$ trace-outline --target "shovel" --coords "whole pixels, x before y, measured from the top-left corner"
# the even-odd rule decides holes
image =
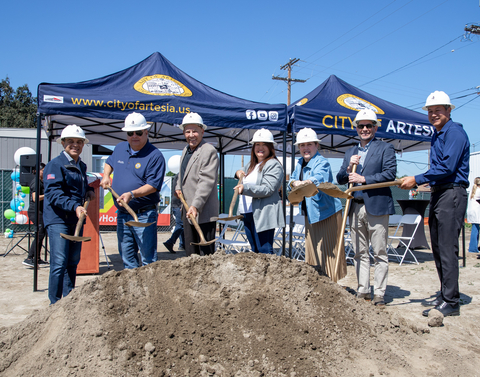
[[[190,219],[198,233],[201,241],[198,243],[191,242],[192,245],[207,246],[217,241],[217,239],[214,239],[210,241],[206,241],[203,233],[195,218],[192,216],[188,216],[189,220]],[[186,210],[187,212],[189,208],[189,207],[187,203],[184,198],[182,193],[179,193],[179,197],[183,204]]]
[[[120,202],[122,205],[129,213],[134,219],[134,221],[131,221],[125,222],[125,225],[133,227],[147,227],[153,224],[154,224],[154,222],[150,223],[146,223],[140,222],[139,223],[137,215],[125,201],[121,200]],[[119,198],[119,195],[115,192],[111,186],[108,186],[108,188],[114,197],[117,199]]]
[[[61,237],[68,240],[76,242],[86,242],[91,241],[91,237],[85,237],[79,236],[83,223],[83,222],[86,217],[86,213],[82,213],[80,216],[76,226],[75,231],[73,236],[61,233],[60,234]],[[87,199],[84,204],[85,211],[86,210],[87,210],[89,203],[90,199]]]
[[[289,194],[287,199],[292,205],[296,205],[303,201],[305,197],[311,197],[317,194],[318,193],[318,189],[317,188],[312,182],[307,182],[309,183],[302,183],[294,188],[293,188]]]
[[[232,198],[231,204],[230,204],[228,217],[214,217],[213,216],[212,221],[216,221],[220,220],[225,221],[229,221],[239,219],[243,219],[243,215],[233,215],[233,211],[239,194],[238,189],[236,189]],[[243,176],[238,180],[238,185],[242,184],[243,180]]]

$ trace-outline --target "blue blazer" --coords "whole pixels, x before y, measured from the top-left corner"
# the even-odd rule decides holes
[[[393,145],[381,141],[374,138],[371,143],[362,170],[356,172],[366,178],[366,184],[394,181],[396,177],[396,173],[397,169],[395,153]],[[361,191],[365,203],[366,211],[370,214],[375,216],[395,214],[394,204],[390,187]],[[358,145],[347,150],[341,168],[337,175],[337,182],[340,184],[348,184],[348,179],[347,168],[349,164],[351,156],[358,154]]]

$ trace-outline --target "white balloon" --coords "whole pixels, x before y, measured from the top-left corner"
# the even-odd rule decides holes
[[[37,153],[32,148],[28,147],[21,147],[15,152],[14,156],[14,160],[16,164],[16,165],[20,165],[20,156],[23,155],[34,155]]]
[[[172,173],[177,174],[179,173],[180,166],[180,162],[181,156],[179,155],[174,155],[168,159],[168,168]]]
[[[15,222],[18,224],[26,224],[28,221],[28,217],[23,214],[16,214],[15,218]]]

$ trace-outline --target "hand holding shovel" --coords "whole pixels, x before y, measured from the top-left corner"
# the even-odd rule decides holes
[[[86,242],[91,241],[91,237],[85,237],[79,236],[84,221],[86,217],[86,213],[87,212],[82,212],[77,223],[74,234],[73,236],[61,233],[60,234],[61,237],[68,240],[76,242]],[[85,211],[87,210],[90,201],[91,200],[87,199],[84,204]]]
[[[186,216],[190,219],[198,233],[200,238],[200,242],[198,243],[193,243],[193,242],[190,244],[202,246],[207,246],[215,242],[216,242],[217,238],[210,241],[206,241],[203,233],[198,223],[194,217],[189,215]],[[188,213],[189,207],[183,196],[183,195],[180,191],[178,194],[179,198],[182,202],[186,210]]]
[[[125,222],[125,225],[135,227],[147,227],[153,224],[154,224],[154,222],[150,223],[147,223],[139,222],[138,217],[137,215],[125,201],[121,200],[119,201],[122,205],[129,213],[134,219],[134,221],[131,221]],[[113,196],[117,199],[119,198],[119,195],[115,192],[111,186],[106,187],[109,189]]]
[[[219,221],[217,220],[229,221],[239,219],[243,219],[243,215],[233,215],[233,211],[238,198],[239,193],[239,189],[235,189],[234,192],[229,209],[229,212],[228,217],[214,217],[213,216],[212,221]],[[242,176],[239,180],[237,185],[238,185],[242,184],[243,180],[243,174]]]

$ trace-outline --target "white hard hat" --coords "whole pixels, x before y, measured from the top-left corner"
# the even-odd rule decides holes
[[[183,119],[182,124],[179,125],[179,128],[183,131],[185,125],[192,124],[196,124],[200,126],[206,131],[207,127],[204,123],[203,125],[203,120],[201,116],[197,113],[192,112],[185,115]]]
[[[452,110],[456,107],[455,106],[451,104],[449,96],[444,92],[442,91],[435,91],[428,96],[426,101],[425,106],[422,107],[422,109],[427,111],[429,106],[442,105],[446,105],[450,106]]]
[[[376,114],[373,110],[369,109],[363,109],[358,112],[353,123],[354,123],[355,127],[357,127],[359,122],[363,120],[369,120],[373,122],[373,124],[378,125],[378,122]]]
[[[89,140],[85,137],[85,133],[79,126],[75,125],[68,125],[63,129],[60,137],[56,140],[58,144],[61,144],[62,140],[66,138],[74,138],[83,139],[85,144],[89,142]]]
[[[320,143],[320,140],[318,140],[316,132],[313,129],[309,128],[304,128],[298,132],[296,138],[296,143],[293,145],[296,145],[309,142],[315,142]]]
[[[258,142],[271,143],[275,145],[276,143],[274,140],[273,134],[268,130],[263,128],[261,129],[256,131],[253,136],[252,141],[251,139],[250,144],[253,144]]]
[[[145,118],[142,114],[134,112],[125,117],[125,123],[124,121],[125,126],[121,130],[126,132],[133,131],[138,131],[150,128],[151,125],[148,124]]]

